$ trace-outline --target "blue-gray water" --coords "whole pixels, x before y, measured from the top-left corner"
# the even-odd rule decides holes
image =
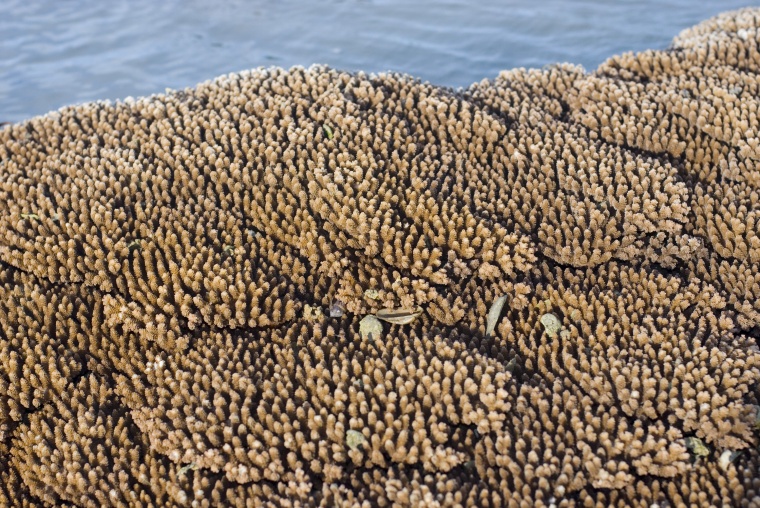
[[[0,121],[16,121],[74,103],[100,99],[114,99],[162,92],[167,88],[183,88],[225,73],[262,66],[289,66],[322,63],[341,69],[375,71],[393,70],[411,74],[435,84],[458,87],[495,76],[500,70],[516,67],[537,67],[560,61],[578,63],[590,70],[613,54],[625,51],[667,47],[677,32],[717,13],[759,2],[728,0],[451,0],[447,1],[391,0],[81,0],[0,0]]]

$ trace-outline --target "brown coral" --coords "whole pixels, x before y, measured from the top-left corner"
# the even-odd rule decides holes
[[[758,430],[755,424],[760,400],[760,155],[758,99],[760,11],[748,9],[719,16],[678,35],[671,49],[615,56],[590,75],[573,66],[511,71],[457,93],[394,74],[371,76],[325,69],[260,70],[222,77],[189,90],[111,105],[98,103],[73,107],[0,130],[0,504],[11,506],[317,505],[322,506],[683,506],[760,504]],[[382,323],[383,333],[362,336],[359,321],[383,310],[424,308],[417,320]],[[487,322],[488,309],[505,294],[507,304]]]

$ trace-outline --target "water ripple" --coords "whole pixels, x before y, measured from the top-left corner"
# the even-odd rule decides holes
[[[592,69],[609,56],[622,51],[665,47],[679,31],[719,12],[747,5],[740,0],[618,0],[579,0],[573,3],[560,0],[463,1],[347,0],[296,1],[236,0],[129,0],[101,1],[4,0],[0,26],[0,121],[16,121],[73,103],[144,95],[189,86],[221,74],[261,66],[279,65],[285,67],[322,63],[348,70],[407,72],[436,84],[459,87],[497,75],[500,70],[516,67],[534,67],[565,60]]]

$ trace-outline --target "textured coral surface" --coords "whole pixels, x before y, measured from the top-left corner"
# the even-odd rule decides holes
[[[760,506],[758,405],[760,397],[760,9],[720,15],[678,35],[670,49],[612,57],[591,74],[571,65],[512,71],[455,92],[400,75],[348,74],[325,68],[261,70],[226,76],[189,90],[113,104],[97,103],[71,107],[0,130],[0,506],[538,506]],[[359,321],[383,309],[419,309],[423,313],[409,323]],[[504,309],[488,310],[504,294]]]

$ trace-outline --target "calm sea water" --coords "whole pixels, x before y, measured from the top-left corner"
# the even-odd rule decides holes
[[[0,121],[16,121],[74,103],[100,99],[114,99],[162,92],[167,88],[183,88],[225,73],[262,66],[289,66],[322,63],[341,69],[375,71],[393,70],[411,74],[435,84],[458,87],[495,76],[500,70],[516,67],[537,67],[561,61],[577,62],[590,71],[610,55],[624,51],[667,47],[677,32],[715,14],[759,2],[728,0],[446,0],[212,0],[0,0]]]

